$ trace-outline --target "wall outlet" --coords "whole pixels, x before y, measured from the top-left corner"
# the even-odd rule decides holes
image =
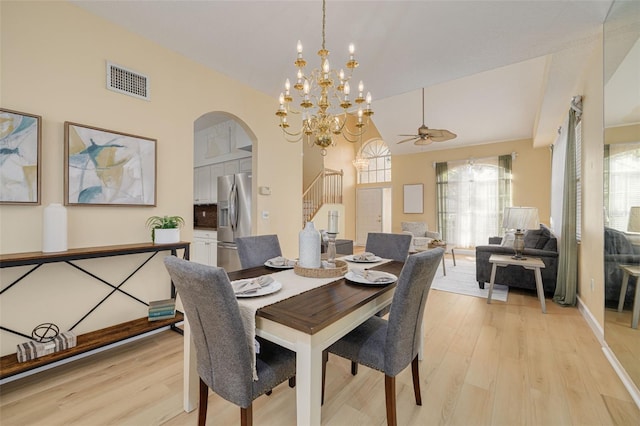
[[[262,211],[262,219],[264,220],[268,220],[269,218],[269,211]]]
[[[594,280],[595,279],[591,278],[590,283],[590,288],[593,293],[594,290]]]

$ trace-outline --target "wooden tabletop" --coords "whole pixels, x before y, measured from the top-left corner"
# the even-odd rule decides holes
[[[337,280],[326,285],[264,307],[259,309],[256,315],[304,332],[310,334],[314,334],[382,294],[395,288],[395,283],[384,286],[366,286],[352,283],[343,278],[338,278]],[[228,273],[231,280],[250,278],[279,271],[261,266],[240,271]],[[399,276],[403,266],[403,262],[392,261],[370,269],[385,271]]]

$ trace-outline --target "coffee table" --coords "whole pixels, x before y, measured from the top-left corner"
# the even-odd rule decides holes
[[[422,252],[431,249],[439,247],[444,249],[446,254],[451,254],[453,261],[453,265],[457,267],[456,262],[454,249],[453,245],[449,245],[445,242],[440,243],[428,243],[427,248],[421,247],[417,247],[414,249],[418,252]],[[443,268],[443,273],[446,277],[446,270],[445,257],[443,256],[442,260]]]

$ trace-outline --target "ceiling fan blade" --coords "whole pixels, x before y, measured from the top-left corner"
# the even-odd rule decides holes
[[[432,135],[431,138],[434,142],[441,142],[453,139],[457,137],[457,135],[447,130],[438,130],[439,135]]]
[[[419,137],[414,136],[413,137],[401,140],[395,143],[399,144],[411,141],[416,139]],[[403,136],[407,136],[405,135],[400,135]]]
[[[430,144],[434,141],[431,138],[427,137],[425,138],[421,138],[415,141],[414,144],[414,145],[421,146],[425,146]]]
[[[413,134],[400,134],[397,136],[413,137],[419,137],[419,135]]]

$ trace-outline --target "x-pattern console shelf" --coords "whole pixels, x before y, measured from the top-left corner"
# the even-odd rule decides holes
[[[145,243],[71,249],[63,252],[50,253],[36,252],[4,254],[0,256],[0,268],[32,265],[33,268],[0,291],[0,295],[8,291],[34,271],[47,263],[64,262],[83,272],[101,282],[112,287],[112,291],[77,322],[71,329],[77,325],[110,296],[116,292],[120,292],[147,306],[147,303],[119,288],[160,251],[170,251],[172,255],[177,255],[177,250],[184,250],[183,258],[189,259],[190,242],[180,242],[172,244],[159,244]],[[18,363],[16,354],[11,354],[0,358],[0,380],[55,362],[84,353],[168,326],[181,333],[181,330],[174,325],[184,319],[182,312],[176,312],[176,318],[154,321],[150,321],[145,317],[77,336],[77,345],[73,348],[48,355],[26,362]],[[114,285],[72,263],[72,261],[135,254],[151,253],[150,257],[137,268],[120,285]],[[22,333],[0,326],[3,332],[8,332],[30,338]],[[176,296],[175,287],[171,281],[171,298]]]

